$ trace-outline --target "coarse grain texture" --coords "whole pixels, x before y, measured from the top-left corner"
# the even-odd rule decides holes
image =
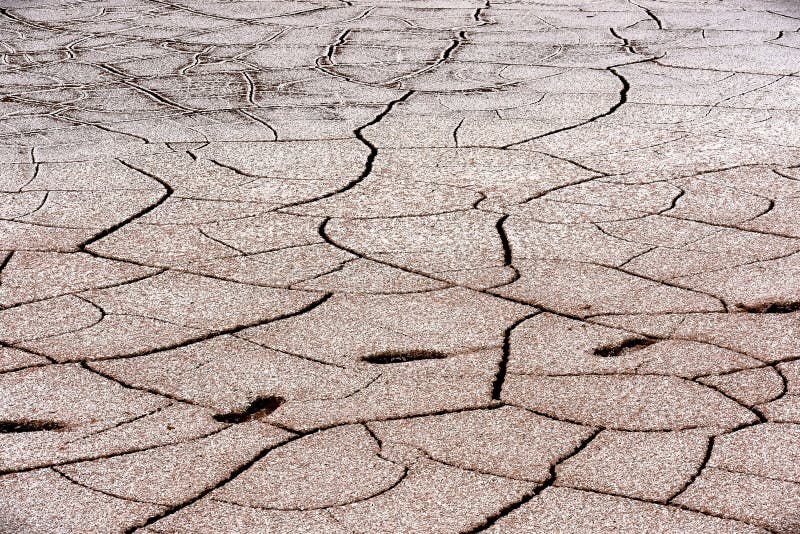
[[[101,533],[571,533],[620,532],[797,533],[800,527],[800,3],[794,0],[112,0],[0,1],[0,534]]]

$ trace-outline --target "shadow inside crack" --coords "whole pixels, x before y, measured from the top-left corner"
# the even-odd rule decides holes
[[[594,351],[594,355],[602,357],[615,357],[647,347],[657,343],[657,340],[642,338],[629,338],[617,344],[598,347]]]
[[[224,423],[237,424],[255,420],[260,420],[272,413],[281,405],[285,402],[284,398],[276,396],[268,396],[257,398],[242,411],[214,415],[213,417],[216,421]]]
[[[17,433],[43,431],[56,431],[65,428],[65,425],[59,422],[54,421],[36,420],[20,420],[14,421],[4,420],[0,420],[0,433]]]
[[[387,364],[402,363],[421,360],[442,359],[448,358],[446,354],[436,351],[413,350],[407,351],[388,351],[375,354],[362,358],[362,361],[374,364]]]
[[[736,308],[744,312],[760,314],[772,314],[791,313],[800,310],[800,301],[788,302],[782,302],[770,302],[753,305],[737,304]]]

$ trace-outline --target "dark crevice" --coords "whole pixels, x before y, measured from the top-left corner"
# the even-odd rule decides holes
[[[285,402],[284,398],[276,396],[264,396],[257,398],[248,405],[244,410],[222,414],[217,414],[213,416],[216,421],[231,424],[237,424],[257,420],[262,420],[279,408]]]
[[[750,219],[749,220],[751,221],[763,216],[769,213],[774,209],[776,204],[774,199],[767,199],[768,203],[764,210]],[[747,222],[749,221],[745,221],[743,222]]]
[[[368,126],[375,124],[384,118],[391,110],[394,105],[401,102],[412,93],[408,92],[400,99],[389,103],[389,106],[371,122],[358,128],[354,133],[355,137],[370,150],[362,173],[359,178],[348,183],[344,188],[328,194],[309,200],[299,202],[295,205],[301,205],[342,193],[355,186],[361,181],[367,178],[372,172],[372,168],[377,157],[378,147],[381,143],[376,140],[372,143],[362,134]],[[234,424],[261,418],[266,416],[270,412],[280,406],[281,399],[277,397],[263,397],[257,399],[249,406],[245,409],[239,412],[224,414],[220,414],[214,417],[217,421]],[[448,355],[434,351],[406,351],[404,352],[387,352],[376,354],[363,358],[364,362],[380,365],[407,362],[411,362],[421,360],[445,358],[453,354]],[[513,329],[520,324],[526,319],[536,314],[533,313],[527,317],[522,319],[507,329],[504,336],[503,351],[502,357],[498,371],[492,386],[492,397],[496,400],[500,398],[503,385],[509,364],[510,352],[510,340]],[[656,340],[648,338],[638,338],[632,337],[620,344],[603,347],[599,347],[595,352],[596,356],[607,357],[613,357],[622,355],[645,347],[657,342]],[[490,527],[493,524],[500,518],[512,512],[522,506],[555,482],[555,465],[551,470],[550,478],[541,486],[531,493],[526,493],[522,499],[508,506],[495,515],[487,519],[484,524],[477,528],[475,531]],[[789,313],[800,310],[800,302],[770,302],[759,305],[746,305],[742,304],[737,307],[739,311],[750,313]],[[452,58],[463,41],[467,39],[467,34],[464,30],[458,33],[458,38],[452,40],[452,42],[445,41],[442,46],[448,46],[445,50],[441,52],[438,61],[434,62],[430,61],[426,62],[426,68],[412,74],[398,78],[397,83],[399,87],[400,81],[424,72],[429,71],[437,65]],[[507,219],[508,215],[503,215],[497,222],[496,227],[503,250],[503,261],[505,266],[515,270],[515,280],[520,279],[520,273],[512,266],[512,253],[508,238],[505,232],[504,224]],[[158,207],[172,193],[167,185],[162,183],[165,187],[167,194],[154,205],[149,207],[144,211],[129,219],[120,223],[83,243],[80,248],[84,248],[123,227],[137,218]],[[542,137],[563,131],[572,129],[588,123],[615,112],[626,100],[629,87],[622,76],[615,69],[616,65],[607,69],[623,82],[623,86],[620,96],[620,101],[606,113],[597,116],[587,122],[583,123],[545,134]],[[229,330],[207,334],[177,344],[175,347],[188,346],[194,343],[229,333],[237,337],[248,334],[249,333],[240,331],[254,325],[245,325]],[[387,266],[392,268],[422,276],[430,280],[435,280],[447,284],[447,287],[453,287],[455,284],[439,279],[437,273],[428,274],[382,261],[372,259],[365,255],[361,255],[353,251],[348,251],[354,253],[359,257],[369,259],[379,264]],[[471,15],[477,26],[493,23],[485,17],[485,10],[490,7],[489,1],[486,0],[482,7],[478,7],[476,10],[474,5],[464,13],[465,18]],[[532,304],[516,299],[492,293],[490,290],[509,283],[505,283],[495,287],[481,290],[473,290],[473,295],[483,294],[495,297],[504,301],[528,306],[528,311],[531,311]],[[464,408],[432,413],[406,416],[396,418],[396,420],[401,420],[410,419],[414,417],[428,417],[432,415],[447,413],[458,413],[465,412],[472,409],[492,409],[503,405],[500,403],[496,403],[489,406],[476,408]],[[247,100],[251,105],[256,105],[255,91],[256,93],[255,75],[251,76],[246,70],[243,74],[248,85],[247,92]],[[157,521],[161,517],[165,517],[202,498],[209,493],[206,491],[179,506],[170,510],[166,510],[163,514],[158,517],[149,519],[146,524],[151,524]],[[328,48],[327,58],[331,63],[337,52],[336,47],[343,45],[346,40],[350,30],[346,30],[338,36],[338,42]],[[174,106],[178,105],[173,102],[167,100],[162,96],[154,91],[137,86],[130,83],[131,86],[146,93],[149,97],[159,101],[163,104]],[[0,12],[3,16],[13,19],[33,27],[52,31],[53,27],[49,24],[45,26],[31,23],[19,18],[15,15],[9,15],[8,10],[3,8]],[[632,53],[636,53],[631,41],[621,36],[619,32],[611,27],[611,34],[618,38],[622,43],[625,50]],[[263,22],[248,21],[246,18],[236,18],[219,16],[211,14],[203,14],[206,16],[223,20],[237,21],[243,23],[251,23],[259,25],[267,25]],[[105,71],[116,76],[130,77],[131,82],[138,82],[135,78],[113,67],[100,64],[100,68],[105,68]],[[643,10],[655,23],[660,30],[662,27],[662,23],[654,13],[634,2],[639,0],[633,0],[632,4]],[[421,100],[426,99],[432,94],[447,94],[452,91],[446,90],[428,90],[424,89],[419,91]],[[714,443],[712,438],[705,458],[702,463],[701,467],[687,485],[687,487],[691,484],[694,479],[699,475],[711,454],[711,445]],[[453,141],[457,148],[459,145],[459,129],[463,125],[465,120],[462,118],[458,125],[452,132]],[[250,115],[244,111],[238,110],[242,113],[273,131],[277,141],[277,134],[274,129],[264,122],[254,116]],[[169,5],[176,10],[199,14],[203,12],[190,9],[184,9],[178,6],[154,0],[163,5]],[[641,27],[653,27],[638,12],[634,18],[641,19],[636,23]],[[359,249],[363,249],[362,245],[358,244],[349,237],[345,237],[344,243]],[[563,313],[559,313],[552,310],[548,310],[557,315],[563,317],[567,317],[585,322],[591,322],[580,318]],[[11,432],[19,432],[41,430],[58,430],[56,429],[41,429],[33,428],[36,422],[27,422],[31,423],[30,430],[11,430]],[[164,43],[165,50],[173,51],[172,45],[181,48],[179,44],[168,41]],[[619,47],[614,43],[611,47],[618,56],[624,55]],[[592,436],[576,450],[570,454],[573,456],[578,453],[594,436]],[[297,13],[310,13],[316,11],[327,9],[327,7],[309,9]],[[331,294],[327,294],[320,302],[315,303],[312,307],[299,313],[303,313],[325,301]],[[320,233],[326,241],[330,241],[324,233],[324,227],[327,220],[321,226]],[[7,421],[1,424],[10,425],[18,425],[13,428],[19,428],[19,422]],[[237,97],[241,97],[241,80],[237,79],[239,89]],[[258,131],[258,137],[266,137],[266,131]],[[452,38],[458,29],[454,29],[445,38],[449,37]],[[680,193],[673,201],[671,207],[674,207],[680,197]],[[102,130],[114,132],[109,128],[93,125]],[[620,268],[628,262],[626,262],[621,265],[616,266],[616,270],[622,272],[626,272]],[[117,382],[126,387],[130,387],[109,376],[105,377]],[[71,44],[67,47],[74,55],[76,51]],[[354,176],[362,170],[357,167],[350,177]],[[550,191],[574,185],[574,183],[563,186],[559,186]],[[345,5],[353,5],[347,0],[339,0]],[[194,54],[194,64],[196,64],[200,54]],[[261,50],[262,43],[254,45],[256,50]],[[197,158],[191,151],[186,152],[191,157],[196,160]],[[256,125],[247,123],[247,126],[254,129],[258,129]],[[87,84],[85,88],[94,90],[93,84]],[[232,479],[237,475],[236,471],[231,474],[228,480]],[[152,353],[167,349],[163,348],[153,351],[149,351],[144,353]],[[380,448],[380,442],[367,426],[368,430],[378,442]],[[464,92],[480,92],[482,89],[474,90],[471,89]],[[587,170],[593,170],[582,166],[574,162],[570,162]],[[312,361],[317,361],[303,356],[293,355],[299,357]],[[236,470],[240,473],[248,466],[244,466]],[[120,260],[133,265],[137,265],[137,263],[124,260]],[[226,278],[220,277],[214,277],[208,276],[217,280],[223,280]],[[544,414],[540,414],[554,420],[561,420]],[[784,383],[784,394],[786,387],[786,378],[782,376]],[[596,179],[599,176],[592,176],[585,181]],[[318,362],[327,365],[336,365],[330,363],[320,361]],[[548,193],[545,192],[532,198],[537,198]],[[291,16],[292,13],[280,15],[282,17]],[[164,396],[163,394],[156,391],[150,391],[153,393]],[[348,250],[342,246],[334,245],[343,250]],[[630,9],[625,15],[631,14],[634,10]],[[282,24],[282,19],[278,18],[275,21]],[[135,137],[138,137],[133,134],[125,134],[122,132],[117,132]],[[767,212],[775,205],[773,204],[767,208]],[[256,458],[248,465],[252,465],[258,459]],[[779,32],[778,39],[782,36],[784,32]],[[230,58],[227,58],[220,63],[226,63]],[[393,96],[384,97],[384,102]],[[214,487],[216,488],[225,483],[224,481]],[[113,36],[111,34],[102,36],[108,38]],[[767,232],[758,232],[763,234],[772,235]],[[92,132],[92,135],[96,135],[101,132]],[[106,135],[105,137],[112,138],[117,136],[112,136]],[[164,10],[168,13],[172,13],[172,10]],[[222,57],[226,54],[214,54]],[[186,103],[191,101],[183,101],[181,98],[180,102]],[[5,259],[6,264],[9,260],[10,256]],[[180,272],[180,268],[176,266],[176,271]],[[272,322],[280,319],[274,319],[266,322]],[[266,73],[266,70],[259,70],[259,72]],[[141,137],[139,138],[147,142],[146,138]],[[186,77],[181,80],[189,82]],[[474,204],[476,208],[480,200]],[[800,357],[792,357],[792,360],[800,358]],[[132,283],[129,279],[125,284]],[[602,68],[595,69],[602,72]],[[370,85],[363,82],[361,85]],[[303,92],[302,87],[298,94]],[[610,81],[610,76],[605,78]],[[98,33],[96,37],[102,37]],[[2,265],[0,265],[0,271],[2,271]],[[341,265],[335,269],[341,269]],[[316,277],[326,275],[324,273]],[[145,417],[146,414],[137,417]],[[259,454],[263,457],[264,452]],[[502,215],[498,213],[495,217]],[[661,283],[655,279],[654,282]],[[640,335],[633,333],[629,335]],[[338,24],[344,21],[337,21]],[[184,73],[189,74],[185,69]],[[592,173],[597,174],[598,170]],[[390,218],[400,218],[398,217],[387,217]],[[481,5],[482,1],[476,5]],[[356,83],[361,83],[352,79]],[[611,91],[615,91],[612,86]],[[581,130],[576,130],[573,134]],[[129,357],[132,355],[126,355],[125,357]],[[297,315],[296,313],[288,316]],[[247,48],[246,45],[241,48]],[[239,60],[230,60],[236,62]],[[465,62],[464,65],[470,65]],[[467,287],[463,285],[458,287]],[[498,64],[500,60],[496,60]],[[243,105],[247,105],[246,101]],[[362,149],[362,157],[364,152]],[[97,231],[97,229],[89,231]],[[421,267],[424,269],[429,267]],[[425,85],[426,82],[420,85]],[[508,145],[507,148],[513,145]],[[520,255],[518,251],[514,250]],[[163,107],[159,106],[163,110]]]
[[[503,507],[496,513],[484,519],[484,521],[479,525],[468,530],[462,531],[462,534],[476,534],[484,531],[491,527],[499,520],[507,516],[521,507],[526,504],[540,493],[543,488],[538,487],[533,490],[527,492],[519,499],[510,504]]]
[[[381,440],[369,425],[368,423],[363,423],[363,425],[366,430],[369,434],[370,436],[376,443],[380,452],[383,446],[382,440]]]
[[[615,344],[602,346],[594,349],[593,353],[595,356],[606,357],[615,357],[628,354],[628,353],[637,351],[652,345],[658,343],[658,340],[654,339],[643,338],[629,338],[619,343]]]
[[[651,246],[641,252],[635,254],[615,267],[620,268],[624,267],[634,260],[647,254],[659,248],[659,247],[655,246]],[[602,229],[599,225],[595,224],[595,225],[601,232],[606,233],[604,229]]]
[[[184,106],[165,97],[157,92],[142,86],[129,80],[121,80],[122,83],[145,95],[154,101],[165,105],[172,108],[187,112],[198,112],[202,110],[189,108]]]
[[[50,294],[46,296],[34,299],[21,301],[6,305],[0,305],[0,311],[8,310],[28,305],[68,296],[74,297],[89,304],[101,312],[101,321],[107,314],[105,311],[89,299],[81,295],[82,292],[110,289],[140,282],[164,273],[168,269],[154,267],[155,271],[150,273],[125,279],[126,280],[113,282],[107,285],[103,284],[99,284],[89,287],[79,287],[67,292]],[[143,265],[125,260],[103,257],[107,259],[144,267],[149,267]],[[0,271],[0,285],[2,285],[2,275]]]
[[[496,225],[496,229],[502,245],[504,266],[508,267],[512,265],[512,250],[504,225],[509,216],[510,215],[504,215],[497,220]]]
[[[746,313],[761,314],[781,314],[792,313],[800,310],[800,301],[779,301],[777,302],[770,302],[759,304],[749,305],[740,303],[736,305],[736,309]]]
[[[495,378],[492,385],[492,390],[491,399],[498,401],[501,397],[502,389],[507,372],[507,368],[511,350],[511,336],[513,332],[519,325],[538,314],[540,312],[536,312],[527,315],[518,320],[513,323],[505,330],[501,358]]]
[[[526,483],[535,483],[539,481],[537,480],[517,477],[506,474],[502,474],[488,470],[473,467],[469,467],[433,456],[431,453],[417,446],[405,443],[401,443],[401,444],[414,449],[430,461],[442,465],[458,469],[467,472],[509,480]]]
[[[277,177],[262,175],[258,175],[254,174],[244,171],[232,166],[221,162],[212,158],[207,161],[220,167],[224,168],[233,172],[238,175],[249,178],[262,179],[274,179]]]
[[[445,359],[449,356],[441,352],[422,350],[409,350],[407,351],[390,351],[382,352],[361,358],[363,361],[374,364],[388,364],[403,363],[422,360]]]
[[[684,216],[679,216],[666,212],[661,215],[667,217],[679,220],[697,223],[719,228],[732,229],[742,232],[751,233],[784,238],[796,240],[798,236],[788,233],[772,232],[751,227],[747,228],[741,227],[735,224],[729,224],[707,220],[698,219]]]
[[[644,275],[644,274],[632,271],[612,265],[590,262],[578,262],[581,263],[586,263],[590,265],[595,265],[625,274],[632,277],[648,281],[662,286],[669,287],[705,296],[717,301],[724,312],[729,312],[729,307],[727,302],[717,295],[687,286],[684,286],[664,280]]]
[[[351,258],[341,262],[339,265],[304,279],[298,280],[288,285],[289,289],[303,289],[299,286],[307,284],[333,274],[343,271],[345,267],[354,261],[359,258]]]
[[[776,365],[771,365],[767,366],[774,370],[777,375],[778,375],[782,382],[782,390],[779,395],[778,395],[769,402],[773,402],[782,399],[789,394],[789,384],[788,379],[783,370],[780,366]]]
[[[443,52],[437,64],[444,62],[451,58],[456,49],[467,39],[466,31],[462,30],[463,31],[458,32],[457,38],[452,41],[451,45],[446,48]]]
[[[693,382],[714,391],[718,394],[748,411],[754,416],[755,421],[748,423],[748,426],[767,422],[766,418],[760,410],[755,408],[753,404],[747,404],[743,402],[738,398],[730,394],[723,389],[709,382],[679,377],[676,377]]]
[[[661,215],[676,208],[678,202],[686,193],[685,189],[680,189],[679,193],[676,194],[672,199],[669,206],[662,210],[658,211],[653,214],[657,215]]]
[[[497,409],[502,407],[507,404],[494,401],[490,401],[485,404],[480,405],[464,406],[456,408],[425,411],[403,415],[384,417],[354,418],[345,422],[339,422],[321,425],[315,427],[302,429],[289,426],[284,426],[271,420],[270,424],[286,430],[304,435],[351,424],[362,424],[378,422],[410,420],[435,416]]]
[[[29,419],[31,420],[0,420],[0,434],[33,432],[46,431],[56,431],[65,429],[66,425],[60,422],[54,421]]]
[[[238,334],[231,334],[231,336],[253,345],[269,350],[277,352],[292,357],[323,365],[343,369],[347,369],[346,366],[331,362],[328,362],[321,359],[313,358],[309,356],[287,351],[271,346],[263,344]]]
[[[44,25],[40,24],[30,21],[10,12],[9,12],[8,8],[0,8],[0,14],[13,21],[39,30],[43,30],[51,33],[52,29]]]

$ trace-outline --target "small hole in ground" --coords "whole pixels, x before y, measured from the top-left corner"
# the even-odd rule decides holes
[[[402,363],[421,360],[442,359],[448,358],[446,354],[436,351],[411,350],[409,351],[388,351],[375,354],[362,358],[362,361],[375,364],[387,364]]]
[[[753,305],[737,304],[737,308],[745,312],[763,314],[771,314],[790,313],[800,310],[800,301],[796,301],[794,302],[773,302]]]
[[[658,341],[644,338],[628,338],[620,343],[612,345],[603,346],[599,347],[594,350],[594,355],[602,357],[615,357],[631,351],[639,350],[656,343]]]
[[[279,406],[285,402],[285,399],[275,396],[270,396],[266,397],[260,397],[254,400],[245,410],[237,412],[233,412],[225,414],[217,414],[213,416],[216,421],[226,423],[236,424],[264,418],[276,410]]]
[[[61,430],[66,426],[61,423],[52,421],[36,420],[26,420],[14,421],[2,420],[0,423],[0,433],[16,433],[42,431],[50,431]]]

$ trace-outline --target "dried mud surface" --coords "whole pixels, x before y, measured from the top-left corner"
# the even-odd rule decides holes
[[[50,2],[8,0],[0,8],[0,533],[289,533],[800,532],[800,27],[800,3],[788,0],[572,0],[262,1],[134,0]]]

